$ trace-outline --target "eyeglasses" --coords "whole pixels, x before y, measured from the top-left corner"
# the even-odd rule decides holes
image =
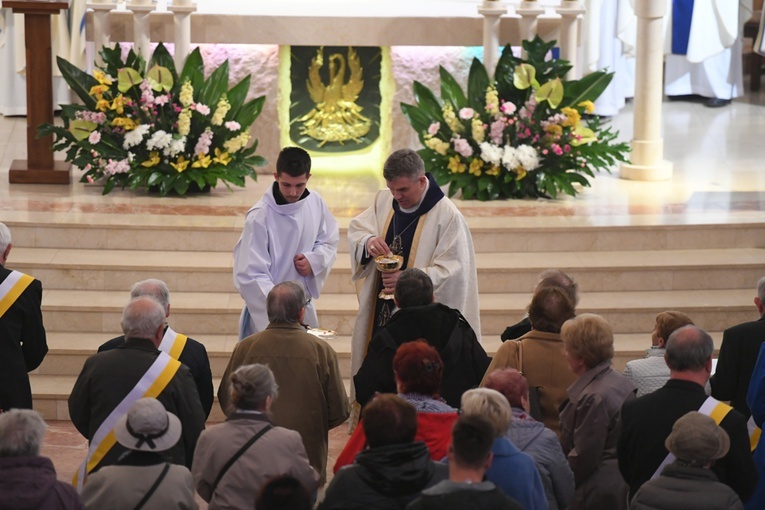
[[[311,298],[309,298],[305,301],[304,306],[308,306],[311,302]]]

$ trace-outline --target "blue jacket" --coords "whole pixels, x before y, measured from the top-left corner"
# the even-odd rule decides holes
[[[759,354],[752,375],[747,394],[747,402],[752,414],[752,418],[757,426],[762,428],[765,421],[765,343],[763,343],[759,350]],[[758,475],[758,483],[754,493],[751,497],[745,504],[745,509],[760,509],[765,508],[765,440],[761,438],[758,445],[753,454],[753,458]]]
[[[496,438],[492,447],[493,458],[491,466],[486,473],[486,479],[492,482],[504,491],[506,495],[518,501],[525,510],[544,510],[548,508],[547,500],[542,482],[534,460],[528,455],[522,452],[506,437]]]

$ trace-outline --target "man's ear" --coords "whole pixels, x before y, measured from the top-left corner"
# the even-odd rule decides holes
[[[7,261],[8,258],[12,247],[12,243],[10,244],[8,244],[2,255],[2,260],[3,262]]]
[[[485,464],[485,469],[488,471],[491,466],[493,459],[493,453],[491,452],[489,452]]]

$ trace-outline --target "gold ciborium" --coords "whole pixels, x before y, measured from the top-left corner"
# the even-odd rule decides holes
[[[379,256],[374,259],[378,270],[383,273],[389,273],[394,272],[400,269],[403,263],[403,256],[390,253],[388,254]],[[377,297],[388,300],[393,299],[393,294],[387,294],[382,290]]]

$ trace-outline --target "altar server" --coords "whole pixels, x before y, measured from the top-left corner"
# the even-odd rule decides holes
[[[239,340],[265,329],[269,323],[266,308],[266,297],[275,284],[287,281],[296,281],[303,286],[307,296],[305,323],[313,328],[319,326],[314,300],[318,298],[336,259],[339,236],[338,225],[321,196],[315,191],[305,188],[310,177],[311,159],[306,151],[297,147],[287,147],[279,154],[274,175],[275,181],[260,200],[247,213],[243,232],[234,250],[234,283],[246,304],[240,319]]]

